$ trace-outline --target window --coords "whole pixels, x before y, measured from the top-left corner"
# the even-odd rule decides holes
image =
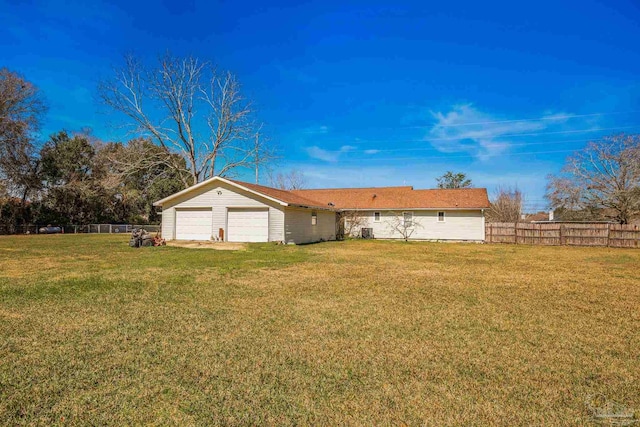
[[[412,225],[413,213],[411,212],[405,212],[403,213],[404,225],[406,227],[411,227]]]
[[[315,226],[316,224],[317,226],[317,212],[312,212],[311,215],[311,224]]]
[[[445,212],[441,211],[439,212],[438,213],[438,222],[445,222]]]
[[[380,212],[374,212],[374,222],[380,222]]]

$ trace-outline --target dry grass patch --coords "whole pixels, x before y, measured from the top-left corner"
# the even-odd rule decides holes
[[[246,250],[247,245],[243,243],[223,242],[201,241],[171,241],[167,243],[168,246],[185,248],[194,249],[204,249],[227,250]]]
[[[0,238],[0,248],[13,247],[12,253],[0,250],[0,380],[0,418],[11,424],[52,424],[64,419],[71,424],[277,424],[576,425],[592,423],[585,400],[599,394],[637,412],[640,408],[640,252],[606,249],[355,241],[302,246],[248,245],[244,251],[193,251],[177,247],[129,249],[121,236],[66,236],[58,241],[35,236],[32,240]],[[16,282],[2,267],[26,259],[54,257],[61,253],[76,260],[61,264],[57,275],[35,269]],[[82,270],[81,278],[68,276]]]

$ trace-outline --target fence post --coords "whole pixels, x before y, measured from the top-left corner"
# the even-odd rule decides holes
[[[516,222],[518,221],[514,222],[514,244],[518,245],[518,222]]]
[[[493,224],[489,224],[489,243],[493,243]]]
[[[538,224],[538,239],[537,244],[541,245],[542,243],[542,225],[540,224]]]
[[[562,224],[560,224],[559,232],[559,236],[560,244],[561,246],[565,244],[564,239],[564,233],[563,235],[564,225]]]
[[[609,223],[607,223],[607,247],[611,246],[610,245],[610,238],[611,224]]]

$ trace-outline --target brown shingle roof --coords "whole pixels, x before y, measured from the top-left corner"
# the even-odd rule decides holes
[[[245,182],[215,177],[153,203],[157,206],[161,206],[166,202],[210,183],[215,180],[226,181],[289,205],[332,210],[349,209],[452,209],[477,209],[490,207],[486,188],[445,190],[444,189],[414,190],[412,186],[356,188],[297,190],[283,190]]]
[[[527,215],[523,221],[526,222],[544,221],[548,221],[549,219],[549,214],[546,212],[538,212],[538,213]]]
[[[319,202],[297,194],[291,191],[283,190],[246,182],[228,179],[227,180],[254,191],[265,195],[289,204],[308,207],[313,207],[327,209],[332,209],[334,208],[325,203]]]
[[[459,209],[470,208],[489,208],[489,202],[487,192],[485,188],[459,189],[441,189],[415,190],[410,186],[398,187],[356,188],[305,190],[294,190],[290,192],[325,204],[333,203],[337,209],[397,209],[414,208],[418,209],[439,208]]]

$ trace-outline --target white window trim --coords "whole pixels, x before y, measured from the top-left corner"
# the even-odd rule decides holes
[[[414,216],[412,211],[403,211],[402,216],[403,214],[403,225],[406,220],[405,216],[406,214],[410,214],[411,216],[410,225],[407,226],[409,227],[413,227],[414,223]]]
[[[437,222],[440,223],[445,223],[446,221],[446,212],[444,211],[438,211],[437,214]],[[440,220],[440,213],[442,213],[442,220]]]
[[[311,213],[311,224],[312,226],[316,226],[317,224],[317,212],[313,211]]]
[[[373,214],[374,218],[374,222],[377,223],[381,222],[381,212],[374,212]],[[377,220],[376,217],[376,213],[377,215]]]

